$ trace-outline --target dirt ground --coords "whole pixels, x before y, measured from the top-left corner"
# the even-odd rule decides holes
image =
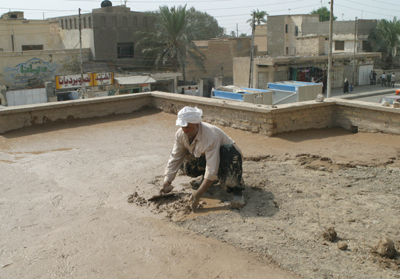
[[[400,203],[400,137],[382,134],[350,133],[341,129],[314,130],[286,134],[271,138],[228,128],[223,128],[239,145],[245,156],[244,169],[246,206],[240,210],[230,210],[229,205],[230,196],[222,191],[218,185],[213,186],[204,197],[202,208],[194,214],[186,206],[191,190],[188,177],[178,176],[174,183],[176,196],[162,201],[147,201],[157,192],[174,138],[176,117],[150,109],[127,115],[32,127],[0,135],[0,217],[0,278],[279,278],[400,278],[400,258],[397,252],[392,259],[379,255],[374,247],[382,237],[391,239],[400,251],[399,223]],[[323,233],[333,226],[338,236],[332,241],[324,239]]]

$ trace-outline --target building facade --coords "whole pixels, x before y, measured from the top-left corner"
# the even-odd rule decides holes
[[[93,9],[91,13],[81,14],[82,34],[82,39],[84,47],[88,47],[91,51],[92,59],[96,61],[112,61],[116,66],[125,67],[134,67],[142,58],[136,49],[136,42],[140,39],[136,33],[138,31],[148,30],[154,28],[155,18],[149,16],[145,13],[132,11],[127,7],[123,5],[119,6],[110,6],[97,9]],[[65,48],[72,48],[76,47],[76,42],[79,41],[79,15],[71,15],[62,17],[52,18],[51,21],[57,22],[60,27],[60,33]]]
[[[189,62],[186,75],[188,80],[196,81],[203,78],[211,78],[218,77],[222,79],[222,85],[229,85],[233,84],[233,57],[247,57],[250,55],[251,39],[243,37],[244,38],[220,38],[204,41],[193,41],[197,47],[206,57],[204,62],[205,70],[202,70],[195,66],[193,62]]]

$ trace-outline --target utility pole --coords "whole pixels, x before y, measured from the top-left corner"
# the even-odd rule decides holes
[[[238,30],[238,24],[236,24],[237,37],[239,37]]]
[[[354,43],[353,60],[353,83],[354,87],[356,85],[355,76],[356,59],[356,50],[357,38],[358,20],[356,16],[355,19],[355,24]]]
[[[255,12],[253,12],[252,27],[252,38],[251,42],[250,57],[250,66],[249,83],[249,88],[253,88],[253,73],[254,55],[254,42],[255,24]]]
[[[85,84],[83,76],[83,67],[82,50],[82,27],[81,14],[81,10],[79,7],[79,34],[80,52],[80,62],[81,80],[81,92],[80,97],[84,98],[83,95],[85,91]]]
[[[327,90],[327,97],[329,98],[331,97],[332,79],[333,70],[332,67],[332,43],[333,23],[333,0],[331,0],[330,5],[330,14],[329,33],[329,45],[328,64],[328,71]]]

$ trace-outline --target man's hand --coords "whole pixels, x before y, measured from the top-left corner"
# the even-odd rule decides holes
[[[190,199],[193,213],[194,212],[198,209],[198,207],[200,199],[201,196],[196,192],[195,192],[191,195]]]
[[[170,182],[167,181],[165,182],[164,183],[160,189],[160,193],[163,194],[164,194],[168,193],[172,191],[174,187],[172,186]]]
[[[193,193],[190,199],[190,200],[192,203],[192,211],[195,212],[198,208],[198,206],[200,199],[207,190],[213,183],[213,181],[212,180],[204,179],[198,190]]]

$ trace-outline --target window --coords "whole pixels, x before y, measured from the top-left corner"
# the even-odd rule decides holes
[[[83,20],[83,28],[87,28],[86,23],[86,17],[84,17]]]
[[[12,19],[17,19],[17,15],[15,14],[11,14],[10,17]]]
[[[61,25],[61,29],[64,29],[64,21],[62,20],[60,21]]]
[[[148,27],[147,22],[147,17],[144,17],[143,20],[143,27],[146,28]]]
[[[66,18],[65,21],[65,29],[68,29],[68,22]]]
[[[136,16],[133,18],[133,27],[137,27],[138,25],[138,20]]]
[[[87,27],[91,28],[91,17],[89,17],[88,22],[89,22],[89,26]]]
[[[43,45],[22,45],[22,51],[40,50],[43,50]]]
[[[103,15],[103,17],[101,17],[101,27],[106,27],[106,19]]]
[[[346,42],[342,41],[335,41],[335,50],[344,50],[344,43]]]
[[[298,26],[295,26],[295,30],[294,35],[297,36],[298,36]]]
[[[289,52],[289,47],[286,47],[286,53],[288,56]]]
[[[70,28],[68,29],[72,29],[72,19],[69,19],[69,26]]]
[[[123,27],[126,28],[127,28],[127,18],[125,17],[123,17]]]
[[[77,29],[77,21],[75,17],[74,20],[74,29]]]
[[[134,43],[117,43],[117,50],[118,58],[133,58],[134,56]]]
[[[289,24],[286,24],[285,27],[285,33],[288,33],[288,28],[289,30],[288,25]]]
[[[118,18],[114,17],[112,19],[112,27],[115,28],[117,27],[117,19]]]

